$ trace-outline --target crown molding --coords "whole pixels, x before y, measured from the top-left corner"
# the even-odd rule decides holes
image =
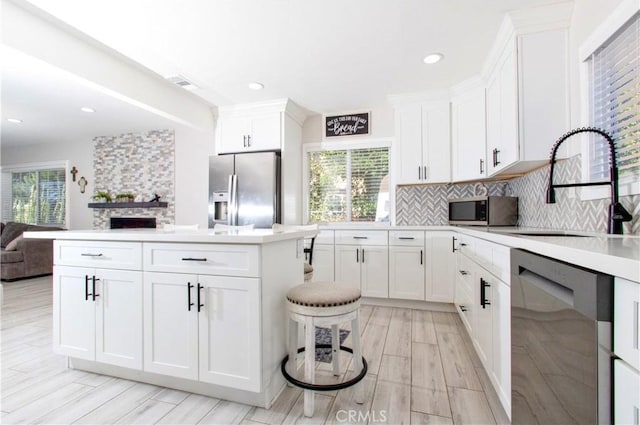
[[[244,104],[228,105],[218,107],[218,117],[233,116],[241,116],[254,114],[273,113],[284,113],[302,126],[307,117],[307,115],[301,107],[287,98],[285,98]]]

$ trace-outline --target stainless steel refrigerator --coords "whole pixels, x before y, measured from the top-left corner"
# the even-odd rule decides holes
[[[280,152],[258,152],[254,153],[231,154],[211,156],[209,160],[209,214],[208,227],[213,228],[217,222],[231,225],[243,225],[254,224],[256,228],[271,228],[272,224],[281,222]]]

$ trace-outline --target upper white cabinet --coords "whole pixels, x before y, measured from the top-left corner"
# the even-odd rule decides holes
[[[242,105],[220,107],[217,128],[216,154],[236,153],[285,149],[287,144],[291,144],[292,139],[299,145],[299,132],[304,121],[305,116],[295,104],[287,99],[281,99],[272,101]]]
[[[220,128],[220,138],[219,153],[234,152],[277,150],[281,148],[281,139],[282,135],[281,126],[281,113],[277,112],[273,113],[221,117],[219,124]]]
[[[566,5],[548,9],[548,13],[531,17],[509,14],[505,20],[487,63],[486,108],[488,177],[504,172],[513,173],[525,171],[548,162],[550,149],[555,141],[569,129],[568,32],[568,22],[571,11]]]
[[[452,181],[460,181],[480,179],[487,177],[486,150],[486,125],[485,88],[481,85],[477,85],[452,98],[451,105],[452,155]]]
[[[396,140],[394,147],[396,162],[395,161],[396,183],[403,184],[451,182],[450,159],[450,146],[449,101],[438,101],[436,102],[398,103],[395,107],[395,118]]]

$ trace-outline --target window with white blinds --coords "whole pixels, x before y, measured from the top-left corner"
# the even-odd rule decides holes
[[[640,175],[640,13],[636,13],[629,21],[598,49],[592,55],[590,59],[591,77],[591,112],[593,125],[603,129],[611,135],[616,142],[619,177],[623,179],[637,179]],[[609,155],[606,141],[595,136],[590,143],[589,162],[589,174],[592,180],[601,180],[609,177]]]
[[[307,159],[309,174],[308,204],[309,222],[340,222],[361,221],[365,222],[389,220],[389,190],[388,186],[389,162],[389,147],[325,150],[309,151]]]
[[[32,224],[47,225],[66,225],[66,168],[51,168],[49,169],[22,169],[9,171],[3,170],[2,177],[2,221],[12,221]]]

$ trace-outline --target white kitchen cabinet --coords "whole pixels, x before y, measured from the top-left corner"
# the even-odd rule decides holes
[[[568,34],[567,29],[555,29],[538,32],[519,34],[516,29],[503,43],[501,51],[489,68],[486,91],[487,137],[487,167],[489,177],[504,172],[523,172],[548,162],[550,149],[555,141],[569,129]]]
[[[197,275],[149,272],[144,272],[144,371],[194,380],[198,380],[198,312],[196,292],[198,280]]]
[[[202,305],[199,309],[199,380],[205,382],[256,392],[260,390],[261,381],[260,330],[260,306],[259,279],[250,278],[199,275],[198,282],[202,287],[199,297]]]
[[[144,371],[226,386],[256,392],[260,390],[260,358],[259,279],[238,277],[169,273],[144,272],[145,285],[144,308],[145,313],[144,330],[145,353]]]
[[[451,105],[452,151],[452,182],[484,179],[487,175],[486,152],[486,122],[485,87],[481,86],[472,88],[463,93],[452,98]]]
[[[613,349],[614,353],[634,368],[640,371],[640,352],[639,348],[640,334],[640,283],[634,282],[616,277],[614,287],[614,330]]]
[[[335,231],[335,238],[336,242],[335,249],[335,281],[353,285],[361,289],[362,296],[388,298],[388,258],[387,231]]]
[[[221,115],[218,125],[220,129],[220,141],[218,153],[232,153],[256,151],[274,150],[281,149],[281,114],[278,112],[270,112],[272,113],[250,115],[230,116]]]
[[[334,281],[334,269],[335,271],[334,262],[335,253],[334,248],[334,234],[333,230],[321,230],[315,240],[312,263],[313,267],[313,273],[312,282],[330,282]]]
[[[453,303],[454,299],[456,265],[456,255],[452,247],[452,239],[455,233],[446,231],[435,231],[433,232],[426,232],[426,250],[425,254],[426,262],[426,278],[425,299],[428,301]]]
[[[142,369],[142,312],[140,308],[142,301],[142,275],[140,271],[116,270],[57,265],[54,267],[53,294],[54,298],[53,327],[54,340],[53,349],[55,353],[135,369]]]
[[[420,300],[425,300],[425,241],[424,232],[420,231],[389,231],[389,298]]]
[[[638,424],[640,417],[640,373],[636,370],[630,367],[627,363],[619,359],[613,361],[614,387],[614,424]]]
[[[449,102],[424,102],[398,105],[395,109],[396,144],[394,146],[396,162],[395,167],[397,184],[451,182],[450,152],[451,148],[450,139]]]
[[[457,255],[457,269],[455,303],[459,314],[468,331],[474,347],[506,412],[511,412],[511,341],[510,334],[511,330],[510,319],[511,294],[509,285],[510,277],[509,267],[510,259],[509,248],[478,238],[457,234],[453,242]]]

